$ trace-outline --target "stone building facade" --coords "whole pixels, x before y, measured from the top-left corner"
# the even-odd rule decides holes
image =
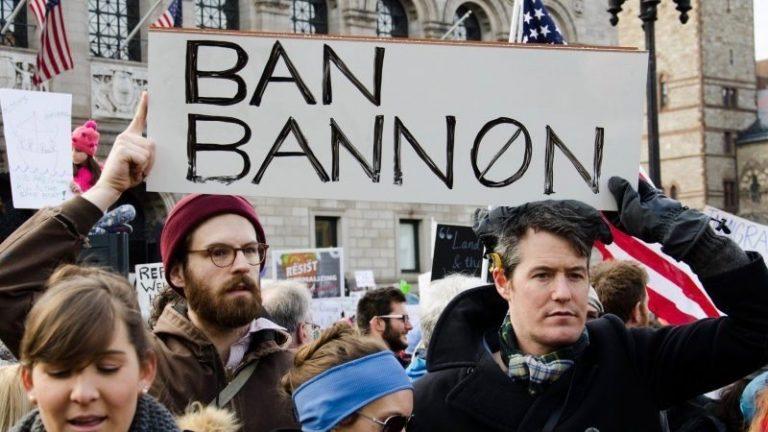
[[[446,223],[469,224],[474,208],[463,206],[250,197],[263,221],[272,249],[302,248],[333,245],[344,247],[346,272],[373,269],[377,282],[386,283],[402,279],[415,281],[417,274],[430,269],[431,220]],[[185,27],[197,26],[285,32],[308,32],[389,37],[440,38],[466,10],[473,13],[454,33],[453,38],[507,41],[512,2],[501,0],[183,0],[183,22]],[[56,77],[47,84],[47,90],[73,94],[73,127],[93,117],[99,122],[102,139],[98,155],[104,159],[115,136],[127,125],[140,92],[147,85],[146,58],[146,29],[141,31],[137,40],[125,46],[121,41],[155,2],[151,0],[73,0],[62,3],[75,68]],[[615,45],[618,40],[616,30],[611,27],[603,4],[589,0],[544,0],[570,44]],[[156,242],[159,225],[178,196],[152,193],[137,188],[123,198],[137,207],[138,213],[131,247],[132,263],[159,261]],[[37,46],[33,16],[23,14],[0,48],[0,87],[29,88],[27,71],[32,66]],[[10,196],[4,143],[0,142],[0,191],[6,204]],[[9,17],[8,2],[3,2],[0,18]],[[163,12],[159,7],[150,21]]]
[[[758,93],[757,98],[758,116],[754,123],[739,136],[737,143],[737,168],[739,185],[740,215],[760,223],[768,224],[768,58],[757,63],[757,77]]]
[[[754,47],[751,29],[753,21],[753,0],[693,0],[688,23],[682,26],[678,19],[679,13],[673,0],[661,1],[658,7],[659,20],[656,24],[656,39],[660,113],[659,120],[662,185],[667,192],[691,206],[700,208],[707,204],[732,212],[739,211],[739,182],[736,163],[736,142],[738,135],[756,120],[756,81]],[[639,1],[627,1],[619,21],[619,45],[644,47],[644,35],[638,15]],[[647,145],[642,150],[643,161],[647,163]]]

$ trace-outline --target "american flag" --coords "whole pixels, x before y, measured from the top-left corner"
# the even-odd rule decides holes
[[[670,324],[685,324],[698,319],[721,316],[695,274],[686,264],[677,261],[662,252],[660,244],[648,244],[621,231],[611,226],[614,242],[608,246],[598,242],[596,246],[604,260],[616,259],[633,260],[643,264],[649,276],[647,290],[650,310],[658,317]],[[639,175],[652,184],[641,167]]]
[[[61,0],[30,0],[29,6],[37,20],[40,31],[40,46],[36,61],[36,69],[33,79],[33,84],[38,85],[65,71],[74,68],[71,51],[68,43],[64,21]]]
[[[182,27],[182,7],[181,0],[172,0],[169,6],[165,12],[153,23],[153,26],[170,28],[171,27]]]
[[[649,282],[647,288],[650,309],[656,316],[670,324],[681,324],[708,317],[717,317],[721,315],[703,288],[698,278],[686,264],[676,261],[661,251],[661,245],[646,243],[611,226],[614,241],[611,245],[605,245],[599,242],[595,245],[604,260],[616,259],[633,260],[642,264],[649,275]],[[513,18],[510,36],[511,42],[562,44],[566,42],[541,0],[517,0],[519,7]],[[648,181],[647,176],[640,167],[640,175]]]
[[[514,27],[515,37],[513,41],[524,43],[551,44],[564,44],[566,43],[555,22],[551,17],[546,7],[541,0],[518,0],[521,8],[518,14],[515,15],[519,21]]]

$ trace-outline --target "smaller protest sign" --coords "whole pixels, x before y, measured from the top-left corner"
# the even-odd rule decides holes
[[[479,277],[482,267],[483,245],[477,237],[471,227],[455,225],[437,224],[435,233],[431,280],[441,279],[450,274],[459,273]]]
[[[360,290],[368,288],[375,288],[376,286],[373,270],[360,270],[354,272],[355,276],[355,286],[356,290]]]
[[[312,318],[313,323],[318,325],[322,328],[326,328],[343,318],[349,318],[355,316],[359,296],[352,296],[348,297],[326,298],[319,298],[313,299],[311,304]]]
[[[143,316],[146,320],[151,313],[153,301],[167,285],[165,280],[163,263],[152,263],[150,264],[139,264],[135,266],[135,283],[139,304]]]
[[[725,219],[725,224],[731,232],[727,233],[720,230],[716,232],[724,236],[728,237],[739,245],[742,249],[747,250],[755,251],[761,254],[764,259],[768,260],[768,226],[756,223],[711,206],[704,206],[704,213],[715,219],[720,220]]]
[[[28,208],[35,209],[60,204],[71,196],[70,184],[73,178],[71,140],[71,95],[44,92],[4,89],[0,91],[0,104],[2,108],[4,136],[7,150],[13,202],[15,208]]]
[[[320,249],[288,250],[277,250],[272,252],[272,274],[276,280],[295,279],[306,283],[315,298],[340,297],[344,296],[344,281],[343,248],[322,248]]]

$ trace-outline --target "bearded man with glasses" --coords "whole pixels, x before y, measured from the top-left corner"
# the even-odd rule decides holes
[[[403,367],[408,367],[410,360],[404,350],[408,347],[407,335],[409,331],[413,329],[406,307],[406,299],[403,293],[397,288],[382,288],[368,291],[358,302],[356,316],[358,326],[362,333],[381,340],[396,354]]]

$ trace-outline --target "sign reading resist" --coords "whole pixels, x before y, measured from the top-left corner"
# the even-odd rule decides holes
[[[457,204],[512,204],[549,197],[578,199],[602,209],[616,208],[606,184],[611,175],[636,179],[639,159],[647,53],[622,49],[587,49],[364,39],[153,29],[149,38],[149,86],[151,101],[148,133],[157,143],[157,163],[147,183],[151,191],[217,193],[282,197],[423,202]]]

